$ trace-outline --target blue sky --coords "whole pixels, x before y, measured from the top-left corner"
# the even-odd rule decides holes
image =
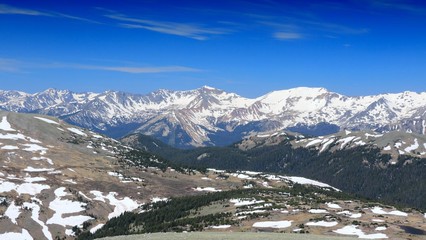
[[[0,1],[0,89],[34,92],[49,88],[68,89],[79,92],[90,91],[118,90],[136,93],[146,93],[162,88],[177,90],[192,89],[207,85],[234,92],[247,97],[259,96],[273,90],[284,89],[301,86],[320,87],[348,95],[365,95],[388,92],[417,91],[426,91],[426,5],[420,1],[383,0],[315,1],[236,0],[230,1],[163,1],[159,0],[87,1]]]

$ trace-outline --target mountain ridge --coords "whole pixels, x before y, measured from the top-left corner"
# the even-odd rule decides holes
[[[133,132],[151,135],[177,147],[186,148],[203,146],[228,145],[253,133],[282,130],[298,126],[300,130],[317,128],[317,133],[330,133],[338,129],[361,130],[371,130],[381,132],[400,130],[422,134],[426,133],[426,92],[408,92],[352,97],[333,92],[323,88],[315,88],[301,87],[284,90],[273,91],[256,98],[247,98],[215,88],[205,86],[194,90],[176,91],[162,89],[146,94],[136,94],[117,91],[107,91],[100,93],[87,92],[77,93],[67,90],[48,89],[42,92],[32,94],[16,91],[0,91],[0,108],[8,111],[44,114],[58,117],[70,123],[118,138]]]

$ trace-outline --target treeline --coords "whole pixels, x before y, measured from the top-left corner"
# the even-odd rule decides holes
[[[123,163],[128,165],[130,161],[134,166],[142,168],[152,167],[157,168],[164,172],[169,168],[175,169],[176,171],[181,173],[188,174],[194,173],[194,170],[198,171],[203,173],[206,172],[206,168],[204,167],[194,165],[190,166],[186,166],[184,163],[180,163],[174,162],[167,160],[163,157],[154,155],[146,151],[137,149],[135,150],[123,151],[117,156]]]

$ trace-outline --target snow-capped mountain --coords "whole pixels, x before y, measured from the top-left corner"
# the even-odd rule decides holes
[[[251,99],[210,87],[206,86],[195,90],[181,91],[160,90],[144,95],[112,91],[100,93],[76,93],[66,90],[49,89],[43,92],[32,94],[15,91],[0,91],[0,109],[18,112],[29,112],[56,116],[68,122],[116,137],[120,137],[135,131],[154,136],[169,144],[180,147],[230,144],[253,132],[261,132],[281,130],[287,128],[309,134],[330,133],[339,129],[358,130],[372,130],[382,132],[393,130],[400,130],[423,134],[426,130],[426,93],[405,92],[394,94],[384,94],[371,96],[349,97],[320,88],[309,88],[303,87],[271,92],[263,96]]]

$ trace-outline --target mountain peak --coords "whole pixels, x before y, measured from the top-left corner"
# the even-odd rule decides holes
[[[207,85],[205,85],[201,87],[201,89],[210,90],[219,90],[215,88]]]
[[[212,92],[216,93],[220,93],[224,92],[223,90],[212,87],[205,85],[204,86],[200,87],[202,88],[196,89],[201,92],[205,92],[212,93]]]

